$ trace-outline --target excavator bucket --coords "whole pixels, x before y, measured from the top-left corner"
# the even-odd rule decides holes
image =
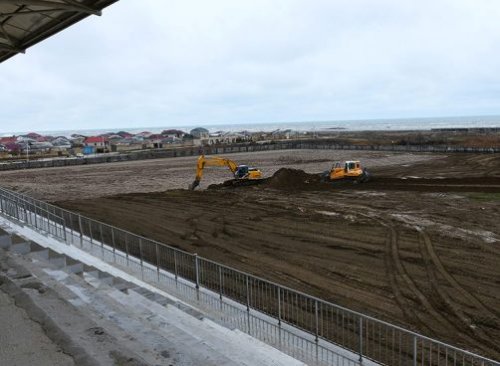
[[[195,179],[192,184],[189,185],[189,190],[194,190],[198,185],[199,187],[200,181]]]

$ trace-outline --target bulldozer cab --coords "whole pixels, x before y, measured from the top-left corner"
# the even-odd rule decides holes
[[[347,161],[343,162],[338,162],[334,163],[330,172],[330,179],[333,180],[348,178],[355,178],[360,176],[363,174],[363,170],[359,161]]]
[[[357,169],[361,169],[360,162],[358,161],[346,161],[345,164],[345,171],[348,172]]]

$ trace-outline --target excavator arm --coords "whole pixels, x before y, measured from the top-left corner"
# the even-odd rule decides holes
[[[236,163],[232,160],[218,157],[206,157],[202,154],[198,159],[197,164],[197,168],[195,180],[193,182],[189,187],[192,191],[199,185],[203,175],[204,168],[207,166],[227,166],[233,174],[237,171],[238,167]]]

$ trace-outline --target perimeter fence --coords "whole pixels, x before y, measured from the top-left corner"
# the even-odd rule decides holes
[[[310,342],[319,364],[346,365],[364,363],[371,364],[411,366],[423,365],[434,366],[448,365],[461,366],[500,366],[500,363],[397,326],[258,277],[176,248],[92,219],[16,192],[0,188],[0,211],[6,216],[28,226],[53,236],[70,245],[84,247],[84,242],[90,242],[91,248],[102,250],[102,257],[113,263],[125,266],[138,265],[143,279],[153,284],[168,280],[164,273],[169,273],[170,277],[191,283],[194,289],[214,294],[221,299],[228,299],[240,305],[248,314],[248,324],[235,324],[240,330],[250,333],[250,314],[261,314],[272,321],[278,330],[282,328],[297,329],[292,341]],[[356,355],[357,360],[339,363],[338,358],[323,355],[332,349],[326,345],[331,345],[352,355]],[[288,348],[295,346],[291,340]],[[267,336],[259,339],[267,340]]]
[[[155,149],[136,151],[125,153],[100,154],[83,158],[59,158],[27,161],[22,160],[0,163],[0,171],[5,170],[57,167],[119,162],[163,158],[169,158],[197,156],[202,153],[206,155],[238,153],[304,149],[325,150],[383,151],[385,152],[414,153],[470,153],[483,154],[500,153],[500,147],[496,146],[488,147],[472,147],[437,145],[360,145],[342,144],[326,139],[300,140],[276,141],[268,143],[242,143],[230,145],[212,145],[200,147],[179,147],[164,149]]]

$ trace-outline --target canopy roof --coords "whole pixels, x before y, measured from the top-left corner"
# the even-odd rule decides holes
[[[0,0],[0,63],[19,53],[24,53],[26,49],[83,19],[90,15],[101,15],[101,10],[119,0]]]

